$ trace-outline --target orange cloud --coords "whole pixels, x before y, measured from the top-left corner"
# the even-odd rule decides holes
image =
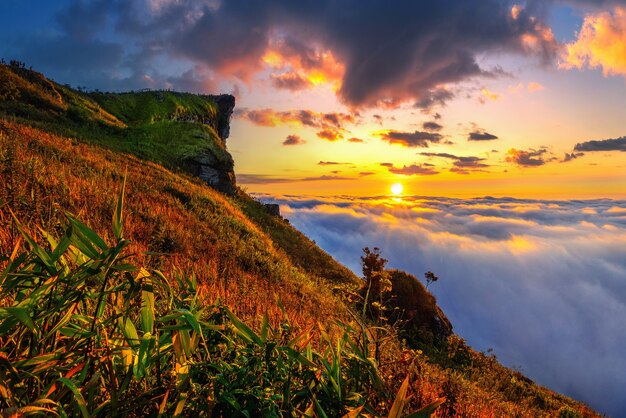
[[[269,108],[252,110],[248,109],[241,109],[236,112],[236,116],[240,118],[245,119],[259,126],[272,127],[280,125],[305,126],[317,128],[344,130],[346,125],[353,125],[360,122],[354,114],[344,113],[322,113],[309,110],[300,110],[278,111]]]
[[[613,12],[600,12],[596,14],[591,14],[586,16],[576,41],[566,45],[560,67],[565,69],[602,68],[604,76],[613,75],[626,75],[626,8],[616,7]]]
[[[318,134],[316,135],[320,138],[333,142],[343,138],[343,134],[339,131],[335,129],[331,128],[326,128],[316,133]]]
[[[288,41],[284,39],[275,39],[263,56],[262,61],[277,72],[271,75],[272,83],[279,88],[286,88],[292,90],[301,90],[324,84],[331,84],[334,88],[338,89],[345,70],[343,64],[338,61],[331,51],[312,47],[298,43],[292,40]]]
[[[479,96],[479,102],[483,103],[483,105],[486,101],[486,99],[488,100],[495,101],[499,99],[500,95],[491,91],[484,87],[481,91],[481,96]]]

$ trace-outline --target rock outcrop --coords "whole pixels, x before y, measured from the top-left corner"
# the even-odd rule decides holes
[[[230,122],[235,106],[235,96],[228,94],[224,94],[222,95],[213,95],[208,97],[217,104],[219,111],[219,117],[215,122],[214,127],[217,132],[224,142],[229,137],[230,131]]]

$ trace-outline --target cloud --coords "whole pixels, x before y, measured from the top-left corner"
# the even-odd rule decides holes
[[[626,152],[626,136],[614,139],[597,140],[593,140],[576,144],[574,148],[575,151],[593,152],[596,151],[619,151]]]
[[[496,101],[500,99],[500,95],[491,91],[486,88],[482,88],[484,89],[481,89],[481,94],[478,99],[480,103],[484,104],[488,100],[492,101]]]
[[[531,93],[537,92],[540,91],[545,90],[545,86],[537,82],[529,82],[527,86],[528,91]]]
[[[414,164],[407,166],[405,165],[401,168],[397,168],[392,166],[388,168],[389,172],[396,174],[408,176],[411,175],[435,175],[440,173],[434,169],[433,169],[431,165],[421,164],[423,165]]]
[[[570,153],[565,153],[564,158],[560,161],[563,162],[568,162],[581,157],[584,156],[584,153],[580,152],[574,152]]]
[[[356,115],[345,113],[322,113],[309,110],[300,110],[278,111],[268,108],[252,110],[244,108],[235,110],[235,116],[241,119],[247,120],[259,126],[270,127],[284,125],[299,126],[315,128],[321,128],[317,135],[321,138],[333,141],[339,139],[343,138],[343,133],[348,125],[354,125],[360,123]]]
[[[441,134],[422,131],[406,132],[394,131],[389,131],[378,133],[381,139],[391,144],[396,144],[408,147],[428,147],[428,143],[438,143],[443,138]]]
[[[621,416],[626,407],[623,389],[626,384],[626,359],[623,354],[626,338],[623,325],[626,321],[626,263],[622,251],[626,243],[626,201],[597,200],[579,201],[525,200],[506,198],[463,199],[408,197],[395,203],[375,198],[349,198],[266,197],[267,201],[280,204],[291,223],[359,275],[361,247],[378,245],[389,262],[389,267],[403,269],[421,278],[426,270],[434,271],[441,279],[431,288],[457,333],[478,350],[493,348],[499,360],[510,366],[520,367],[522,372],[537,382],[586,402],[609,416]]]
[[[614,75],[626,76],[626,7],[615,7],[614,12],[602,11],[585,16],[583,24],[576,41],[566,45],[560,66],[566,69],[601,68],[605,76]]]
[[[236,175],[237,182],[241,184],[264,184],[287,183],[309,182],[320,181],[333,181],[352,180],[355,178],[335,175],[326,175],[297,178],[273,177],[268,175],[256,174],[249,174],[243,173]]]
[[[296,73],[290,72],[277,75],[272,74],[271,76],[272,83],[275,87],[288,90],[295,91],[304,90],[310,88],[313,84],[306,78]]]
[[[343,138],[343,134],[339,131],[335,129],[331,128],[326,128],[316,133],[316,135],[320,138],[333,142]]]
[[[393,163],[383,162],[384,163],[379,163],[380,166],[385,167],[393,167]]]
[[[348,139],[348,142],[355,143],[362,143],[366,142],[362,139],[354,137],[352,137]]]
[[[498,136],[489,133],[481,130],[477,131],[474,131],[469,133],[468,138],[469,141],[485,141],[494,140],[498,139]]]
[[[351,165],[354,163],[346,162],[327,161],[320,161],[316,164],[323,166],[336,165]]]
[[[300,136],[291,134],[293,135],[288,135],[282,144],[286,146],[299,145],[306,143],[307,142],[300,137]]]
[[[533,167],[540,166],[546,164],[547,160],[544,159],[543,156],[548,151],[546,149],[542,148],[538,150],[531,149],[527,151],[512,148],[507,152],[506,161],[523,167]]]
[[[422,124],[422,128],[427,131],[435,131],[437,132],[443,129],[442,125],[434,121],[427,121]]]
[[[469,174],[470,170],[477,171],[483,171],[479,169],[490,167],[489,165],[484,163],[486,159],[484,158],[473,156],[459,156],[447,153],[435,153],[423,152],[419,154],[430,157],[437,157],[447,159],[454,160],[453,164],[454,166],[450,171],[459,173],[460,174]]]
[[[118,0],[85,2],[80,0],[71,0],[58,17],[59,49],[54,52],[58,56],[74,56],[75,66],[61,62],[63,81],[73,81],[83,76],[86,55],[98,50],[98,43],[115,42],[121,53],[116,60],[108,61],[106,71],[91,74],[92,87],[102,88],[112,85],[142,87],[142,77],[148,73],[158,86],[180,69],[158,77],[163,62],[177,62],[209,68],[219,80],[241,80],[251,85],[264,77],[276,87],[290,89],[312,88],[319,84],[331,84],[342,101],[352,107],[397,106],[407,102],[425,110],[443,104],[453,96],[449,87],[473,78],[498,76],[498,72],[481,66],[478,57],[505,52],[548,60],[554,56],[557,45],[545,23],[547,14],[539,7],[530,6],[511,16],[509,1],[485,0],[478,6],[462,0],[439,2],[399,2],[392,5],[352,0],[340,4],[330,0],[314,2],[294,2],[275,0],[251,3],[243,0],[193,2],[188,0],[127,2]],[[28,62],[50,43],[46,31],[33,31],[28,40],[18,37],[15,47]],[[54,61],[48,61],[42,70],[47,71]],[[368,30],[372,22],[376,22],[376,31]],[[82,42],[85,47],[78,49],[71,47]]]

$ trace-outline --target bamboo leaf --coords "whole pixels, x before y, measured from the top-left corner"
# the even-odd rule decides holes
[[[406,395],[408,387],[409,381],[409,375],[407,375],[396,395],[396,397],[392,406],[389,413],[388,418],[401,418],[403,410],[407,400]]]
[[[35,333],[37,332],[35,324],[30,316],[30,311],[23,307],[7,307],[3,309],[20,322],[24,324],[31,332]],[[4,329],[4,323],[3,326]]]
[[[224,310],[233,324],[235,328],[237,334],[248,343],[254,343],[259,346],[263,345],[261,338],[255,333],[245,324],[228,309]]]
[[[137,280],[143,279],[142,293],[141,296],[141,325],[144,333],[152,333],[154,324],[155,299],[153,289],[153,285],[149,274],[146,270],[142,268],[137,276]]]
[[[88,418],[90,415],[87,409],[85,400],[80,391],[76,386],[73,381],[65,377],[62,377],[57,380],[65,385],[73,394],[77,404],[84,418]]]
[[[355,409],[354,409],[343,416],[342,418],[357,418],[360,414],[363,409],[364,409],[365,405],[363,405],[359,407]]]
[[[430,404],[415,412],[407,416],[406,418],[428,418],[432,416],[435,412],[442,404],[446,402],[446,397],[442,398],[439,398]]]

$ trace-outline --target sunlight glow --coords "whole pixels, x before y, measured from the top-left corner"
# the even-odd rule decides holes
[[[396,183],[391,186],[391,193],[394,195],[399,195],[403,192],[403,188],[402,184],[398,183]]]

